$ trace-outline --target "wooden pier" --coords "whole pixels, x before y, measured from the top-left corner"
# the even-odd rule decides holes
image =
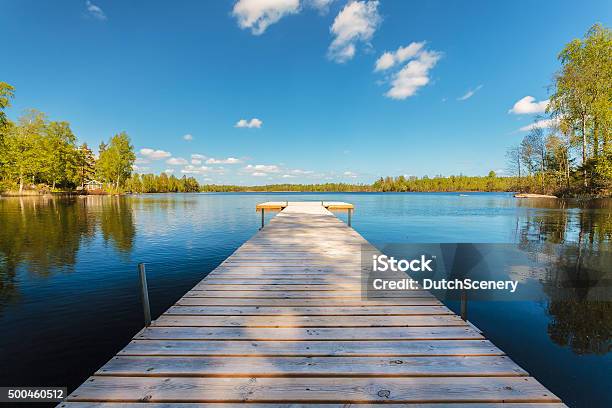
[[[78,406],[113,407],[151,403],[159,407],[179,406],[221,408],[233,406],[333,408],[376,405],[449,408],[509,406],[539,408],[565,407],[560,400],[483,336],[478,329],[462,320],[427,291],[414,292],[412,297],[392,302],[362,300],[360,288],[360,247],[368,242],[332,214],[326,207],[349,209],[350,203],[285,203],[274,208],[282,211],[167,311],[138,333],[130,343],[58,406],[67,408]],[[257,208],[272,209],[276,203],[266,203]]]

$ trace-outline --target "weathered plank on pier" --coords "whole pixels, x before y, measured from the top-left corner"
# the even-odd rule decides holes
[[[70,395],[61,407],[107,407],[132,406],[144,402],[160,407],[183,405],[187,407],[224,408],[237,405],[256,408],[340,408],[354,403],[366,408],[374,405],[449,408],[508,406],[512,408],[559,408],[564,406],[559,399],[484,337],[473,325],[464,322],[427,291],[415,291],[410,298],[363,300],[360,293],[360,247],[369,243],[327,209],[353,210],[352,204],[331,202],[298,203],[294,202],[273,202],[258,205],[257,210],[282,210],[269,223],[148,327],[140,331],[129,344]]]

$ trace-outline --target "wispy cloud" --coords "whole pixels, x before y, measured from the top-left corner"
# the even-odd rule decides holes
[[[425,45],[425,41],[421,42],[413,42],[408,45],[404,47],[400,47],[395,51],[388,51],[383,53],[377,60],[375,66],[375,71],[383,71],[414,57],[422,50]]]
[[[166,169],[165,168],[164,173],[169,174],[175,173],[173,172],[176,170],[172,169]]]
[[[482,85],[478,85],[476,88],[468,90],[465,94],[457,98],[458,101],[464,101],[470,98],[484,86]]]
[[[229,157],[225,159],[220,159],[210,158],[206,160],[206,164],[238,164],[242,163],[242,160],[233,157]]]
[[[398,71],[391,75],[390,88],[385,94],[388,98],[399,100],[403,100],[414,95],[418,89],[426,85],[430,82],[430,70],[435,66],[442,56],[440,52],[429,50],[424,50],[422,43],[411,43],[410,45],[399,49],[392,53],[388,53],[391,57],[386,57],[380,62],[380,57],[376,65],[381,68],[376,70],[383,70],[395,65],[401,61],[410,61]]]
[[[248,165],[242,169],[251,175],[255,175],[255,173],[266,173],[264,174],[273,173],[279,173],[280,171],[280,167],[276,165],[268,165],[259,164],[255,165]]]
[[[240,0],[235,3],[232,13],[237,20],[239,27],[243,29],[250,29],[253,35],[262,35],[269,26],[277,22],[286,15],[295,14],[300,11],[300,4],[299,0]]]
[[[548,105],[549,100],[545,100],[537,102],[534,97],[530,96],[525,96],[515,103],[508,113],[515,114],[533,114],[544,113]]]
[[[524,126],[519,129],[519,131],[530,131],[537,128],[542,129],[553,127],[559,123],[558,119],[544,119],[538,120],[528,125]]]
[[[351,171],[346,171],[342,174],[346,177],[355,178],[357,177],[357,174]]]
[[[290,173],[297,175],[309,175],[314,173],[314,171],[310,170],[294,169],[290,171],[292,172]]]
[[[193,140],[193,136],[190,134],[185,134],[183,137],[184,140],[187,141],[191,141]]]
[[[322,14],[328,13],[330,4],[334,2],[336,0],[306,0],[306,4],[311,7],[317,10]]]
[[[204,174],[209,172],[212,171],[212,167],[202,166],[197,167],[192,165],[187,165],[181,169],[181,173],[186,174]]]
[[[263,125],[263,121],[257,118],[253,118],[249,120],[244,119],[240,119],[234,126],[234,127],[239,128],[259,128]]]
[[[170,157],[172,153],[165,151],[161,150],[157,150],[149,148],[143,148],[141,149],[140,150],[140,154],[150,160],[158,160]]]
[[[135,164],[146,164],[150,163],[150,160],[145,158],[139,157],[138,156],[135,160]]]
[[[166,161],[167,164],[172,165],[184,165],[188,164],[188,161],[186,159],[179,157],[172,157]]]
[[[356,52],[356,44],[360,42],[368,44],[382,20],[378,12],[379,1],[372,0],[370,1],[357,1],[349,2],[339,13],[335,18],[330,30],[334,38],[328,49],[328,57],[333,61],[340,63],[345,62],[353,58]]]
[[[88,0],[87,0],[85,4],[86,4],[86,9],[89,15],[94,18],[102,21],[107,19],[107,17],[103,10],[97,5]]]
[[[149,171],[150,168],[148,167],[142,167],[135,164],[133,165],[132,166],[132,170],[138,173],[143,173]]]

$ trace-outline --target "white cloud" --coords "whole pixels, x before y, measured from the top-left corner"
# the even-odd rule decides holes
[[[135,160],[135,164],[146,164],[150,163],[150,160],[144,158],[138,157]]]
[[[378,11],[379,2],[374,0],[369,1],[359,1],[349,2],[338,14],[335,18],[330,30],[334,38],[328,49],[328,57],[335,62],[342,63],[348,61],[354,57],[356,49],[356,43],[361,42],[368,44],[381,21]]]
[[[167,174],[171,174],[174,173],[174,169],[167,169],[163,171]]]
[[[237,164],[242,163],[242,160],[232,157],[231,157],[224,159],[220,159],[210,158],[206,160],[206,164]]]
[[[383,71],[388,69],[397,64],[403,63],[403,62],[416,56],[423,48],[426,42],[411,42],[408,46],[404,47],[399,47],[396,51],[392,52],[385,52],[380,56],[376,62],[375,67],[375,71]]]
[[[254,172],[250,175],[257,177],[260,177],[267,176],[267,173],[259,172]]]
[[[525,96],[525,97],[516,102],[513,106],[508,112],[514,114],[531,114],[544,113],[548,105],[549,100],[545,100],[537,102],[534,97],[530,96]]]
[[[343,174],[344,176],[352,178],[356,178],[357,176],[357,174],[353,172],[349,171],[345,171]]]
[[[207,157],[203,155],[199,154],[193,154],[191,155],[191,159],[190,161],[192,165],[201,165],[203,160],[205,160]]]
[[[179,157],[178,158],[172,157],[166,161],[167,164],[174,165],[184,165],[188,164],[188,161],[186,159]]]
[[[132,167],[133,171],[134,171],[141,174],[146,172],[150,170],[150,168],[148,167],[144,167],[138,166],[134,164]]]
[[[107,19],[107,17],[103,10],[98,6],[92,3],[91,1],[87,0],[86,3],[86,8],[89,15],[94,18],[102,21]]]
[[[441,57],[441,53],[434,51],[427,51],[425,50],[418,53],[415,58],[410,60],[404,67],[392,76],[391,87],[385,94],[389,98],[398,100],[402,100],[414,95],[418,89],[428,84],[430,80],[429,75],[429,71],[434,67]]]
[[[542,119],[528,125],[524,126],[519,129],[519,131],[531,131],[531,130],[536,128],[543,129],[552,127],[558,124],[558,119]]]
[[[289,174],[284,174],[280,177],[285,178],[295,178],[296,176]]]
[[[149,148],[143,148],[141,149],[140,150],[140,154],[151,160],[158,160],[170,157],[171,153],[166,151],[160,150],[156,150]]]
[[[307,175],[312,174],[315,172],[310,170],[292,169],[291,172],[292,174],[301,175]]]
[[[181,169],[181,173],[186,174],[201,174],[209,172],[213,169],[212,168],[205,166],[201,166],[197,167],[192,165],[187,165]]]
[[[257,172],[260,177],[262,174],[260,173],[264,173],[263,175],[265,175],[271,173],[277,173],[281,172],[279,166],[275,165],[265,165],[260,164],[256,165],[247,165],[247,166],[243,168],[243,170],[255,176]]]
[[[234,127],[239,128],[259,128],[263,125],[263,121],[257,118],[253,118],[249,120],[241,119],[234,125]]]
[[[330,4],[336,0],[307,0],[306,2],[310,7],[314,8],[323,14],[328,12]]]
[[[458,98],[457,99],[458,101],[462,101],[466,100],[470,98],[479,90],[484,86],[482,85],[478,85],[476,88],[468,90],[465,94]]]
[[[284,16],[300,12],[300,5],[299,0],[240,0],[235,3],[232,13],[237,20],[239,27],[243,29],[250,29],[254,35],[259,35],[264,33],[268,26],[277,22]]]
[[[193,136],[190,134],[185,134],[183,137],[184,140],[187,141],[191,141],[193,140]]]

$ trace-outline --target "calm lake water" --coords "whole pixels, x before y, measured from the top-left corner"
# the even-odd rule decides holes
[[[146,262],[154,318],[165,310],[258,230],[260,219],[254,209],[257,202],[286,200],[339,200],[356,204],[352,226],[373,244],[457,242],[511,243],[533,254],[545,253],[548,244],[556,244],[563,255],[599,259],[598,266],[584,268],[589,277],[568,295],[558,296],[548,283],[563,273],[573,280],[575,271],[559,271],[554,268],[521,277],[533,281],[540,295],[540,300],[508,301],[472,301],[469,306],[469,318],[503,351],[572,407],[612,407],[612,304],[611,300],[612,200],[602,200],[583,205],[563,201],[517,200],[508,194],[486,193],[463,196],[456,194],[239,194],[235,193],[57,198],[0,198],[0,386],[54,385],[75,388],[129,342],[143,324],[136,269],[138,262]],[[598,302],[589,294],[595,287],[598,291]],[[457,312],[456,301],[447,304]]]

